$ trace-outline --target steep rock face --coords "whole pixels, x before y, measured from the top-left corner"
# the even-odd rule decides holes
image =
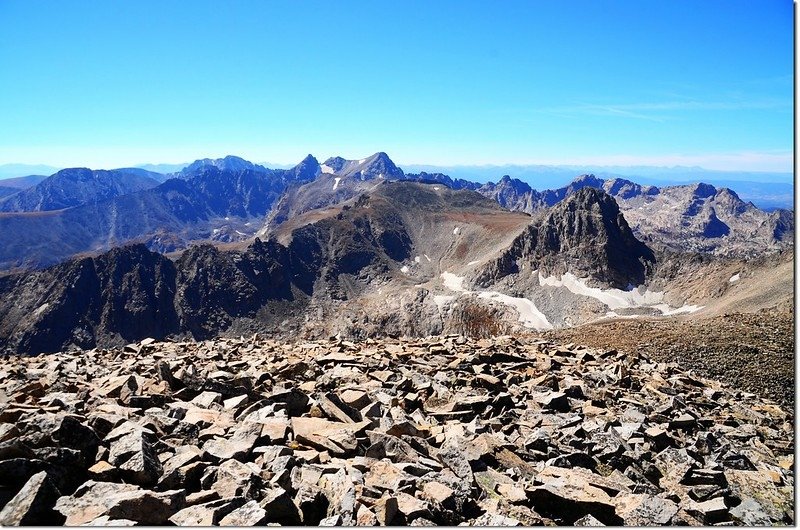
[[[287,171],[287,175],[290,180],[301,182],[311,181],[321,173],[321,167],[318,161],[313,155],[309,154],[295,167]]]
[[[183,254],[176,264],[177,272],[177,288],[175,304],[180,320],[180,330],[199,338],[207,338],[222,330],[227,329],[235,318],[254,316],[257,311],[271,300],[293,300],[286,248],[272,243],[264,244],[258,240],[242,254],[222,252],[209,245],[193,247]]]
[[[177,319],[171,303],[175,293],[175,272],[172,263],[164,257],[150,252],[142,245],[115,249],[97,258],[85,258],[72,261],[41,271],[4,277],[0,283],[0,334],[3,347],[22,352],[57,351],[67,346],[92,347],[99,338],[108,342],[132,341],[145,336],[162,337],[176,329]]]
[[[579,277],[589,277],[617,288],[625,289],[630,285],[641,285],[655,261],[654,253],[634,236],[613,198],[601,190],[593,188],[583,188],[555,207],[540,219],[532,223],[499,258],[485,267],[478,275],[475,283],[485,286],[508,275],[519,273],[521,264],[527,264],[531,270],[537,270],[544,276],[560,276],[569,271]]]
[[[99,323],[95,334],[119,335],[123,340],[132,341],[141,336],[163,337],[174,331],[177,324],[177,317],[172,301],[175,294],[175,270],[172,263],[163,256],[150,252],[142,244],[113,249],[93,261],[100,289],[99,304]]]
[[[236,325],[238,329],[274,329],[289,316],[299,318],[311,296],[325,300],[345,300],[357,297],[373,278],[389,271],[392,262],[410,258],[412,242],[398,213],[384,203],[369,204],[366,197],[360,205],[343,210],[341,214],[294,230],[289,245],[257,240],[243,252],[223,252],[210,245],[193,246],[174,262],[140,244],[117,248],[97,257],[74,260],[43,270],[0,277],[0,348],[21,353],[54,352],[71,346],[88,347],[119,345],[144,338],[187,334],[199,339],[212,337]],[[219,171],[215,167],[202,171]]]
[[[82,204],[102,202],[129,193],[153,188],[160,183],[154,178],[155,174],[150,174],[142,170],[92,170],[84,168],[73,168],[61,170],[34,186],[18,192],[12,197],[0,201],[0,211],[9,212],[28,212],[56,210],[77,206]]]
[[[6,186],[4,186],[0,185],[0,198],[6,197],[14,194],[19,192],[20,190],[17,188]]]

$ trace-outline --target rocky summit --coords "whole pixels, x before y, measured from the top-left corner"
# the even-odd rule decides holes
[[[793,414],[773,402],[638,354],[556,343],[530,336],[471,339],[456,335],[423,339],[346,341],[334,339],[303,343],[279,342],[256,337],[199,342],[159,342],[149,339],[117,349],[72,351],[34,357],[5,357],[0,364],[0,524],[131,525],[486,525],[758,525],[794,524]]]

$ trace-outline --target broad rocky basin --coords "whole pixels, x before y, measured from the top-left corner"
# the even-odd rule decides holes
[[[640,355],[528,338],[470,339],[458,336],[408,340],[324,341],[290,344],[255,337],[197,342],[156,342],[150,339],[121,348],[0,359],[0,510],[0,524],[133,525],[255,525],[259,524],[348,525],[707,525],[721,523],[752,525],[794,524],[794,416],[776,403]]]

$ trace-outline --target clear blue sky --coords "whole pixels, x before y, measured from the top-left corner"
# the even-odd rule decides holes
[[[200,157],[238,154],[255,161],[296,162],[309,152],[321,158],[337,154],[355,159],[382,149],[400,163],[462,164],[519,163],[694,165],[720,169],[791,171],[793,121],[792,4],[790,0],[536,1],[362,1],[68,1],[0,0],[0,161],[105,167],[150,162],[183,162]]]

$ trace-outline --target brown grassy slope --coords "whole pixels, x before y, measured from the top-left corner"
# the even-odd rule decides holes
[[[721,380],[733,387],[774,399],[788,408],[794,408],[794,312],[791,304],[784,303],[775,308],[749,313],[731,313],[709,318],[685,319],[615,320],[547,332],[543,334],[548,338],[590,346],[628,351],[638,351],[657,361],[676,362],[686,369],[693,369],[706,376]]]

